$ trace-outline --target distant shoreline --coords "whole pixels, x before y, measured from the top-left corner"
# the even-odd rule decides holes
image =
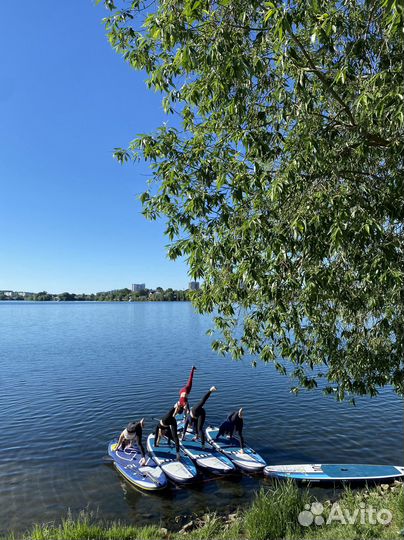
[[[6,291],[0,291],[0,301],[53,301],[57,302],[66,301],[117,302],[127,302],[168,301],[182,302],[190,300],[190,292],[188,289],[184,290],[175,290],[171,288],[165,289],[158,287],[154,289],[145,288],[140,290],[132,291],[127,288],[88,294],[84,293],[71,293],[67,292],[57,293],[50,293],[43,291],[36,293],[28,292]]]
[[[116,302],[121,303],[144,302],[180,302],[178,303],[186,302],[190,302],[190,299],[178,300],[166,300],[150,299],[124,300],[107,300],[109,299],[102,300],[98,299],[90,300],[77,299],[73,300],[58,300],[52,299],[46,300],[24,299],[17,299],[8,298],[4,299],[0,299],[0,302],[27,303],[33,303],[31,302],[40,303],[44,302],[49,303],[61,303],[59,302],[67,303],[82,302],[97,303]]]

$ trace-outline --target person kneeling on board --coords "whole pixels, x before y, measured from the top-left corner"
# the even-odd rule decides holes
[[[183,441],[185,437],[187,432],[188,425],[192,425],[196,435],[193,440],[196,441],[199,437],[201,438],[202,448],[205,448],[205,438],[204,425],[206,416],[206,412],[204,408],[205,403],[213,392],[217,391],[216,387],[212,386],[197,405],[192,407],[188,414],[185,422],[182,437]]]
[[[168,440],[168,444],[170,444],[171,440],[174,440],[177,456],[177,461],[180,461],[180,453],[178,433],[177,422],[175,416],[183,411],[183,407],[177,402],[170,410],[160,421],[157,425],[155,431],[155,441],[154,443],[157,448],[159,446],[161,435],[166,436]]]
[[[143,445],[142,439],[142,435],[144,426],[144,418],[137,422],[132,422],[124,429],[120,435],[117,446],[117,450],[121,450],[123,451],[126,447],[131,448],[133,441],[135,441],[142,454],[142,462],[140,465],[144,464],[146,461],[146,454],[145,449]]]
[[[237,411],[232,412],[222,424],[219,428],[219,431],[216,437],[216,441],[221,435],[229,435],[231,438],[235,432],[237,432],[240,440],[241,453],[244,453],[244,439],[242,434],[243,428],[243,408],[241,408]]]

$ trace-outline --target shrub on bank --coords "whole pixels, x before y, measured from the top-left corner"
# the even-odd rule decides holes
[[[301,537],[303,532],[298,520],[298,514],[309,501],[309,496],[308,492],[299,490],[295,483],[291,482],[279,483],[274,484],[274,488],[267,491],[261,490],[258,494],[252,505],[246,512],[243,520],[245,527],[246,536],[250,539],[258,540],[277,539]]]

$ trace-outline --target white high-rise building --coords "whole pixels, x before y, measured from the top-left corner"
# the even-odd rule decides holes
[[[199,282],[197,281],[193,281],[189,283],[189,290],[193,290],[194,291],[199,290]]]
[[[142,284],[132,284],[132,292],[139,292],[146,289],[146,287],[144,283]]]

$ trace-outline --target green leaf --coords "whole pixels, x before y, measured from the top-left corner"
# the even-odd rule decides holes
[[[318,378],[326,379],[325,392],[340,399],[366,394],[377,395],[379,387],[391,385],[399,394],[404,394],[402,355],[404,349],[403,256],[404,190],[403,143],[402,8],[397,0],[384,0],[375,10],[373,2],[347,2],[342,10],[339,2],[252,3],[245,2],[186,0],[183,4],[159,1],[146,11],[136,2],[119,11],[110,1],[103,4],[112,11],[105,19],[108,41],[132,68],[147,74],[147,85],[161,94],[164,111],[175,114],[177,130],[166,124],[129,142],[129,149],[117,148],[114,155],[122,163],[144,159],[150,166],[150,187],[141,197],[145,217],[164,220],[170,259],[185,256],[191,277],[204,279],[203,290],[190,298],[199,313],[215,313],[214,325],[219,337],[212,345],[217,352],[237,359],[247,354],[255,361],[272,362],[283,374],[287,359],[294,388],[315,389]],[[124,100],[129,116],[139,105],[117,87],[115,99]]]

